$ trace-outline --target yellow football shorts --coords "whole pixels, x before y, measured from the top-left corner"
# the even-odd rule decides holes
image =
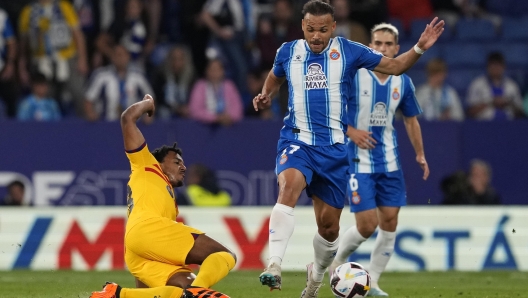
[[[149,287],[154,287],[165,286],[168,279],[177,272],[193,272],[184,262],[189,252],[193,247],[195,238],[203,232],[175,221],[161,217],[147,219],[138,223],[131,228],[125,236],[125,261],[128,268],[133,275]]]

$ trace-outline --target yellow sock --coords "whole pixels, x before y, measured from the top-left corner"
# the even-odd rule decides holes
[[[227,275],[230,270],[235,266],[235,260],[232,254],[225,252],[218,252],[210,255],[205,259],[201,266],[196,278],[192,284],[192,286],[197,286],[202,287],[209,288],[215,284]]]
[[[162,287],[139,289],[123,288],[120,293],[120,298],[150,298],[154,297],[167,298],[180,298],[183,293],[183,289],[178,287],[168,286],[164,286]]]

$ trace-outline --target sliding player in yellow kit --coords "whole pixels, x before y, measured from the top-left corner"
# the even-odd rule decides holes
[[[236,264],[236,257],[230,250],[198,230],[175,221],[178,214],[178,208],[175,201],[174,187],[182,186],[186,169],[182,157],[182,151],[175,144],[171,147],[164,146],[149,153],[144,137],[135,122],[146,112],[151,117],[155,109],[153,98],[149,95],[145,95],[144,99],[126,109],[121,116],[121,124],[125,148],[132,170],[128,186],[128,217],[125,236],[125,257],[126,265],[137,281],[149,287],[144,289],[122,288],[114,283],[107,282],[102,291],[92,293],[91,298],[150,298],[154,297],[173,298],[200,298],[205,297],[228,298],[230,297],[209,288],[227,275]],[[201,266],[196,278],[187,264],[197,264]]]

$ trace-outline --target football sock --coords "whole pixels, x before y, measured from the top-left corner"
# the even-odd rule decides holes
[[[363,242],[367,240],[367,238],[365,238],[358,232],[357,226],[353,226],[347,230],[341,237],[341,242],[335,258],[335,262],[339,264],[343,264],[343,263],[347,262],[348,258]]]
[[[294,230],[294,208],[278,203],[274,207],[271,213],[269,225],[269,253],[270,257],[268,266],[275,262],[280,266],[285,253],[288,242]]]
[[[191,286],[197,286],[207,288],[209,288],[215,284],[227,275],[230,270],[234,268],[235,264],[235,260],[232,254],[227,252],[218,252],[210,255],[204,260],[196,277]]]
[[[323,280],[325,271],[332,262],[333,261],[338,248],[339,240],[339,236],[334,242],[330,242],[325,239],[317,233],[316,233],[313,240],[314,251],[315,257],[312,275],[313,280],[317,282],[321,282]]]
[[[371,254],[371,259],[369,268],[369,272],[371,276],[372,283],[376,285],[379,279],[381,274],[386,267],[394,250],[396,232],[390,232],[379,229],[374,248]]]
[[[179,298],[183,295],[183,289],[178,287],[168,286],[163,286],[161,287],[142,289],[135,289],[125,288],[121,289],[120,298],[150,298],[154,297]]]

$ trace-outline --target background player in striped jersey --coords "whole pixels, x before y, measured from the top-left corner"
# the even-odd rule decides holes
[[[151,288],[137,289],[122,288],[114,283],[107,283],[102,292],[93,292],[91,298],[150,298],[154,297],[175,298],[190,298],[207,297],[230,298],[226,295],[208,288],[226,276],[235,265],[235,255],[222,245],[198,230],[175,221],[179,211],[175,199],[174,187],[182,186],[186,169],[182,157],[182,151],[175,144],[171,147],[164,146],[149,152],[145,139],[135,123],[145,112],[151,117],[155,109],[153,97],[145,95],[144,99],[128,107],[121,116],[121,124],[125,148],[131,167],[131,173],[128,185],[128,217],[125,236],[125,260],[127,267],[139,283]],[[200,270],[196,278],[187,264],[201,264]]]
[[[406,195],[404,179],[399,158],[397,138],[393,123],[396,110],[400,109],[404,117],[405,128],[416,153],[416,160],[424,172],[423,179],[427,179],[429,170],[425,157],[420,126],[417,117],[422,111],[415,96],[415,89],[410,78],[404,74],[397,76],[360,68],[355,78],[348,103],[348,128],[347,135],[352,141],[348,143],[349,161],[349,181],[347,189],[347,196],[350,202],[351,211],[355,213],[356,225],[347,230],[342,236],[338,251],[330,270],[345,262],[352,252],[356,250],[361,243],[371,236],[379,225],[378,233],[372,254],[369,269],[372,280],[372,286],[368,296],[389,296],[377,286],[379,278],[386,266],[394,249],[396,226],[400,207],[406,205]],[[399,50],[398,31],[393,25],[382,23],[372,29],[370,47],[388,57],[395,57]]]
[[[315,234],[313,242],[315,258],[307,267],[307,284],[300,298],[316,297],[323,280],[325,271],[332,262],[337,251],[339,231],[339,221],[345,198],[347,159],[344,133],[346,120],[346,103],[350,95],[350,88],[357,70],[361,68],[373,69],[380,72],[399,75],[408,69],[416,62],[423,52],[432,46],[443,31],[444,22],[436,18],[427,26],[414,48],[394,59],[383,57],[378,53],[367,47],[340,37],[330,38],[336,26],[333,7],[326,2],[319,0],[312,0],[304,4],[302,26],[305,38],[285,43],[278,49],[273,67],[266,80],[261,93],[254,98],[253,103],[256,110],[270,107],[272,98],[276,95],[282,83],[287,79],[289,88],[288,113],[284,119],[284,125],[281,131],[277,149],[276,172],[278,176],[279,192],[277,203],[272,210],[269,227],[269,264],[259,278],[262,284],[274,289],[280,289],[282,284],[281,275],[281,265],[289,239],[294,229],[294,208],[303,189],[312,197],[318,230]]]

